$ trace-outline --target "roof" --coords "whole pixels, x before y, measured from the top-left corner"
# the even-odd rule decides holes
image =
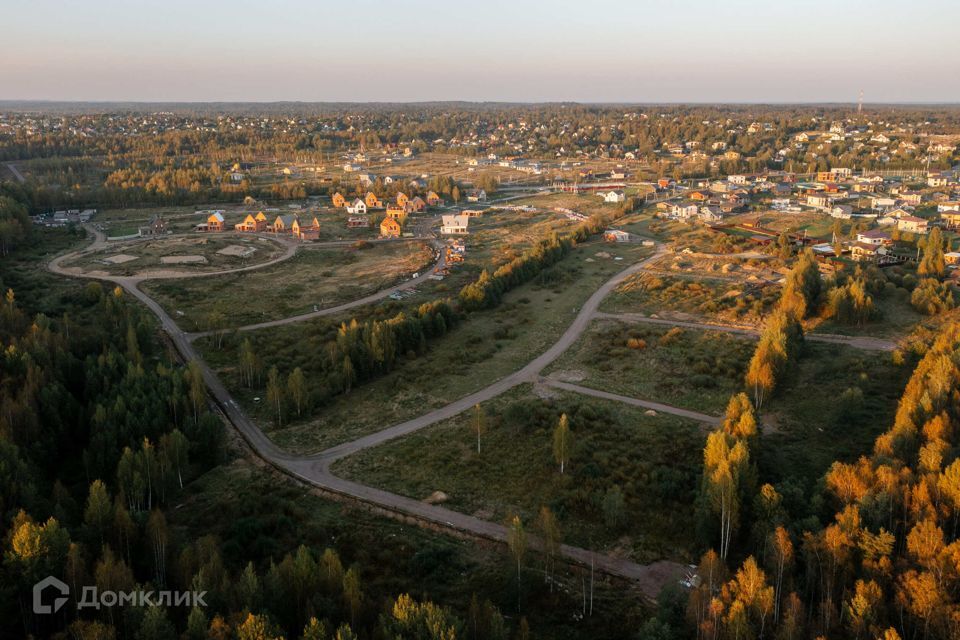
[[[856,235],[860,236],[873,239],[877,238],[884,239],[889,239],[890,235],[887,231],[879,229],[875,229],[872,230],[860,232]]]

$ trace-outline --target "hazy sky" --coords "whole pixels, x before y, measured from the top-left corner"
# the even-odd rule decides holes
[[[862,87],[866,102],[960,102],[955,31],[960,22],[960,4],[954,0],[830,0],[576,0],[257,0],[165,0],[11,0],[3,3],[0,45],[0,99],[191,101],[392,101],[469,100],[621,102],[853,102]]]

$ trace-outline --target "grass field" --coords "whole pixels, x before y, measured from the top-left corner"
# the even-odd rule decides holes
[[[295,451],[315,451],[375,431],[446,404],[519,369],[555,342],[571,322],[582,303],[606,280],[651,251],[637,245],[611,245],[596,240],[581,245],[539,277],[507,293],[498,308],[473,313],[447,335],[430,343],[427,352],[418,358],[405,360],[390,374],[358,388],[317,410],[312,417],[276,428],[265,427],[277,444]],[[328,339],[336,318],[321,322],[306,322],[248,334],[267,365],[276,364],[282,375],[298,366]],[[242,388],[239,381],[235,341],[216,351],[208,339],[197,342],[207,360],[215,366],[230,389],[264,425],[269,421],[266,409],[251,401],[258,394]],[[391,314],[405,307],[393,301],[376,308]],[[377,311],[357,309],[357,317],[368,317]],[[408,304],[416,304],[416,296]]]
[[[894,366],[890,354],[858,350],[850,347],[808,341],[798,365],[793,366],[780,387],[763,409],[764,421],[773,425],[775,432],[764,436],[761,463],[762,473],[775,480],[793,476],[811,481],[821,477],[833,460],[850,460],[870,451],[874,438],[891,426],[897,403],[912,369],[911,365]]]
[[[330,501],[263,467],[239,459],[215,468],[186,486],[185,495],[167,515],[173,544],[209,535],[219,538],[226,568],[236,575],[248,560],[263,574],[271,561],[279,562],[284,554],[293,553],[303,543],[317,556],[329,547],[336,550],[345,566],[359,569],[365,602],[360,620],[372,620],[401,593],[408,593],[419,600],[428,599],[451,608],[460,619],[466,621],[471,600],[475,594],[481,603],[488,599],[501,610],[511,628],[518,626],[516,572],[504,546],[454,538],[370,514],[362,509]],[[578,570],[561,566],[555,576],[560,586],[551,590],[542,577],[540,558],[530,553],[524,567],[523,613],[537,639],[619,639],[616,630],[623,625],[638,626],[647,615],[642,596],[623,584],[598,575],[594,595],[594,615],[579,622],[571,620],[571,611],[581,611],[581,576]]]
[[[752,280],[720,274],[713,277],[689,277],[679,274],[641,273],[629,278],[601,304],[601,310],[613,313],[633,313],[656,314],[662,317],[669,317],[695,319],[699,318],[751,324],[757,324],[779,298],[780,287],[759,279]]]
[[[447,507],[497,522],[516,512],[527,522],[533,522],[541,506],[549,506],[558,516],[565,541],[646,562],[661,558],[694,559],[690,530],[693,496],[699,480],[701,451],[705,436],[698,425],[665,415],[650,417],[640,410],[620,404],[564,393],[551,393],[547,399],[535,395],[527,384],[484,404],[488,427],[481,437],[481,452],[477,454],[472,411],[404,438],[358,454],[337,463],[334,472],[416,498],[425,498],[437,490],[448,494]],[[562,475],[551,453],[552,432],[562,412],[568,414],[575,443],[568,467]],[[605,516],[604,500],[616,485],[625,501],[616,518]]]
[[[416,242],[363,244],[358,247],[313,248],[301,246],[293,258],[265,268],[238,273],[191,279],[152,281],[143,287],[174,316],[182,327],[188,330],[206,329],[205,321],[212,311],[225,313],[229,327],[296,315],[354,299],[399,282],[430,264],[434,254],[427,244]]]
[[[660,402],[720,416],[732,394],[740,391],[743,385],[743,374],[756,345],[753,339],[716,331],[704,331],[637,324],[632,325],[610,320],[598,320],[547,372],[549,376],[574,381],[581,385],[632,397]]]

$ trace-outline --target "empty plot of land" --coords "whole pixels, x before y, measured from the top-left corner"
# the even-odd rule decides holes
[[[125,254],[118,254],[116,255],[107,257],[102,260],[105,263],[113,265],[123,264],[134,261],[140,258],[137,256]]]
[[[163,256],[159,259],[162,264],[204,264],[208,262],[204,256],[200,255],[181,255],[177,256]]]
[[[221,255],[246,258],[251,256],[257,251],[256,247],[236,245],[229,245],[218,251],[217,254]]]
[[[206,320],[214,310],[225,315],[229,326],[238,326],[297,315],[345,302],[395,284],[428,266],[432,262],[433,252],[428,245],[417,242],[369,244],[363,248],[343,247],[302,250],[289,260],[258,270],[200,278],[147,283],[145,287],[170,313],[176,316],[184,329],[191,331],[207,330]]]

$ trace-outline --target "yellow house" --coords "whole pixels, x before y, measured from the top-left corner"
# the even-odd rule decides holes
[[[402,229],[401,223],[397,220],[393,218],[387,217],[381,222],[380,229],[380,235],[383,237],[400,237]]]
[[[248,214],[242,222],[235,225],[235,230],[239,232],[257,232],[264,231],[267,226],[267,218],[263,212],[258,212],[255,217],[253,214]]]
[[[372,192],[368,192],[365,198],[365,202],[368,209],[373,208],[383,208],[383,202]]]
[[[409,198],[406,194],[402,192],[398,192],[396,199],[397,205],[402,208],[404,207],[409,200]]]
[[[407,212],[404,206],[399,206],[389,205],[386,210],[386,217],[389,218],[395,219],[402,223],[405,219],[407,215]]]
[[[275,233],[278,233],[282,231],[292,230],[294,224],[299,225],[299,219],[294,215],[289,214],[285,215],[277,216],[273,224],[269,229]]]
[[[342,207],[346,206],[346,200],[344,196],[338,192],[335,192],[332,197],[332,205],[335,207]]]
[[[224,217],[222,213],[218,212],[214,212],[207,217],[206,227],[207,231],[224,231]]]

